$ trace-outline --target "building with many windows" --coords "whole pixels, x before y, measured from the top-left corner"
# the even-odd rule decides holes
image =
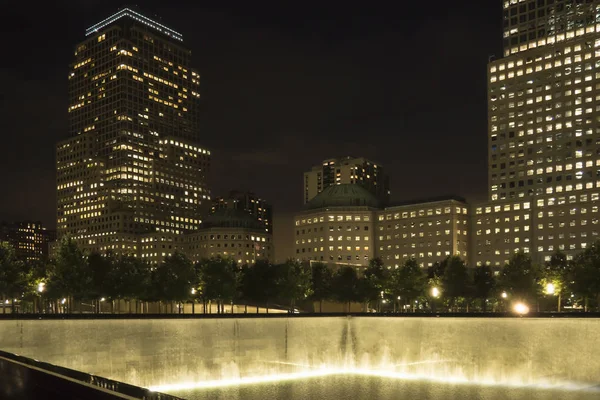
[[[435,263],[447,257],[456,255],[466,260],[470,258],[470,218],[469,207],[465,200],[459,197],[441,197],[400,203],[386,208],[378,212],[376,227],[376,255],[381,258],[385,265],[397,268],[411,258],[416,258],[422,267],[431,267]]]
[[[545,261],[556,250],[564,251],[570,257],[598,239],[598,199],[600,192],[600,76],[600,1],[530,0],[504,1],[504,57],[488,64],[489,166],[489,203],[476,205],[473,210],[473,263],[502,266],[516,251],[528,252],[538,261]]]
[[[24,221],[11,223],[4,222],[0,223],[0,242],[4,242],[15,248],[15,254],[20,260],[27,261],[32,261],[41,260],[48,257],[49,249],[49,243],[55,240],[55,231],[49,230],[42,226],[41,222]]]
[[[337,159],[330,159],[323,161],[321,165],[312,167],[310,171],[304,173],[304,204],[307,203],[321,192],[333,185],[350,184],[358,184],[375,196],[382,204],[386,204],[389,200],[390,195],[389,184],[389,178],[385,173],[381,165],[361,157],[345,157]]]
[[[219,210],[224,209],[234,209],[243,211],[255,217],[264,227],[266,232],[272,233],[273,216],[272,211],[272,206],[263,199],[250,192],[230,191],[227,196],[215,197],[212,202],[211,213],[214,213]]]
[[[370,193],[359,185],[351,184],[330,186],[305,205],[305,210],[295,216],[295,255],[298,260],[307,261],[321,261],[329,263],[342,263],[346,265],[367,266],[370,260],[376,257],[380,257],[389,268],[397,268],[410,258],[417,258],[423,267],[428,267],[450,255],[458,255],[468,260],[469,255],[469,207],[463,199],[452,197],[402,203],[393,206],[382,208],[378,200]]]
[[[200,138],[198,125],[199,75],[191,66],[191,52],[184,46],[181,34],[129,8],[125,8],[86,30],[86,39],[77,45],[69,74],[69,137],[57,145],[57,229],[59,238],[69,234],[83,249],[140,255],[154,258],[170,252],[155,248],[156,242],[163,242],[169,237],[196,231],[210,206],[210,192],[205,181],[210,165],[210,151],[198,144]]]
[[[273,260],[273,245],[272,234],[265,229],[263,224],[256,218],[243,210],[228,208],[218,210],[206,217],[199,230],[186,236],[186,243],[187,253],[191,260],[195,262],[203,258],[220,256],[233,258],[239,264],[252,264],[259,259]]]

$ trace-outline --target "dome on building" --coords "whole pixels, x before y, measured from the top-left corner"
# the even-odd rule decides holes
[[[204,219],[202,224],[203,228],[221,227],[224,228],[243,228],[264,230],[264,228],[256,218],[249,214],[241,210],[233,209],[220,209],[209,215]]]
[[[307,203],[306,208],[309,209],[315,209],[331,207],[366,207],[379,208],[379,202],[376,197],[367,190],[359,185],[355,184],[343,184],[341,185],[334,185],[330,186],[317,195]]]

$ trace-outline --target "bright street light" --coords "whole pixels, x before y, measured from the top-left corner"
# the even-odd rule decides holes
[[[64,298],[61,300],[61,304],[65,304],[66,302],[66,298]]]
[[[191,289],[191,294],[194,295],[196,294],[196,289],[194,288]]]
[[[440,291],[437,287],[433,287],[431,291],[431,293],[434,298],[438,298],[440,295]]]
[[[506,292],[502,292],[501,295],[502,298],[505,299],[509,296],[507,294]]]
[[[529,308],[526,304],[522,303],[516,303],[513,308],[513,309],[517,314],[524,315],[528,313],[529,312]]]
[[[100,302],[104,302],[106,300],[103,296],[100,300]]]
[[[45,288],[45,283],[43,282],[41,282],[38,284],[37,291],[41,293],[43,292]]]
[[[553,295],[555,294],[556,290],[555,285],[552,283],[548,283],[546,286],[545,290],[546,294]]]

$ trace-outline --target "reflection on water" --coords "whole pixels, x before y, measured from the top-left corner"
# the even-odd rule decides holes
[[[200,389],[185,391],[172,391],[168,393],[190,400],[248,400],[281,399],[287,400],[306,399],[335,400],[341,399],[358,400],[439,400],[443,399],[486,400],[589,400],[600,398],[600,394],[593,388],[578,391],[556,389],[544,390],[537,388],[512,388],[427,382],[412,381],[362,376],[327,376],[308,379],[218,388]]]

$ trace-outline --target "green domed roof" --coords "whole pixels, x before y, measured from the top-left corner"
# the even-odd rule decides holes
[[[365,207],[379,208],[379,202],[375,196],[359,185],[355,184],[343,184],[341,185],[333,185],[328,187],[312,199],[307,204],[307,209],[314,209],[332,207]]]
[[[202,223],[203,227],[238,227],[254,229],[262,229],[261,225],[259,221],[251,215],[241,210],[233,209],[220,209],[206,217]]]

